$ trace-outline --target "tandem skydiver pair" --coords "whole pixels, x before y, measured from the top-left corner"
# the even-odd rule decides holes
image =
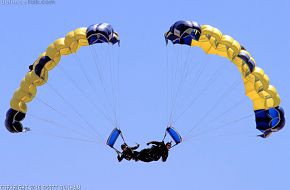
[[[140,151],[137,151],[138,147],[139,149],[139,144],[133,147],[128,146],[124,139],[124,138],[120,129],[115,128],[111,133],[107,141],[107,145],[114,149],[118,155],[117,158],[120,163],[123,159],[130,161],[130,160],[147,162],[157,161],[161,159],[164,163],[167,160],[169,151],[171,148],[182,142],[182,139],[178,132],[171,126],[170,126],[165,129],[167,130],[166,131],[164,137],[162,141],[152,141],[147,143],[147,146],[152,145],[150,148],[145,148]],[[120,151],[114,147],[114,145],[120,135],[124,143],[120,146],[122,151]],[[174,141],[175,143],[173,146],[171,141],[166,143],[164,141],[168,133]]]

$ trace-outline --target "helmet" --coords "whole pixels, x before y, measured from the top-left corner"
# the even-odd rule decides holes
[[[125,143],[121,145],[121,149],[123,149],[127,147],[127,144]]]
[[[172,141],[171,141],[169,142],[168,142],[164,145],[167,145],[165,146],[170,145],[171,148]]]

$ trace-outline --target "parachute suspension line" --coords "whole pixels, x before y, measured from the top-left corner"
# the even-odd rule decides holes
[[[167,126],[171,125],[171,112],[172,98],[173,84],[172,86],[173,78],[173,72],[172,70],[173,68],[170,62],[169,61],[169,56],[170,52],[169,46],[166,46],[166,74],[165,78],[166,82],[166,114]]]
[[[86,73],[86,72],[83,66],[82,62],[76,53],[72,55],[74,55],[74,58],[77,64],[86,80],[93,91],[97,94],[97,92],[95,88],[95,84],[94,86],[93,84]]]
[[[109,77],[108,81],[110,84],[112,97],[111,98],[111,104],[113,113],[114,121],[114,125],[115,127],[118,126],[117,111],[116,104],[116,90],[115,92],[116,86],[116,77],[114,77],[115,71],[115,69],[114,64],[115,66],[114,60],[114,56],[112,48],[107,44],[103,45],[106,46],[106,51],[105,56],[102,56],[106,58],[107,58],[106,62],[108,66],[108,72],[109,74],[108,79]]]
[[[81,142],[86,143],[98,143],[102,144],[102,143],[100,140],[99,142],[95,140],[91,140],[87,139],[78,138],[66,136],[57,135],[46,131],[47,132],[36,131],[38,130],[34,131],[35,132],[41,134],[41,135],[50,137],[55,138],[66,140]]]
[[[212,118],[212,119],[207,122],[209,123],[213,123],[213,122],[218,120],[222,118],[222,116],[223,116],[227,113],[235,108],[236,108],[243,102],[248,99],[244,98],[246,97],[243,98],[239,100],[235,103],[232,105],[227,109],[223,112],[217,116]],[[205,128],[201,129],[205,131],[211,130],[208,126],[207,128],[203,129]],[[235,85],[233,89],[236,89],[237,85],[236,86]],[[225,97],[228,94],[224,94]],[[235,84],[234,82],[233,85]],[[238,80],[237,82],[239,82]]]
[[[45,101],[38,97],[36,97],[34,98],[43,104],[48,107],[52,110],[64,117],[68,119],[66,115],[55,108],[47,103]]]
[[[220,118],[226,114],[227,113],[231,111],[235,108],[236,108],[240,105],[247,100],[245,96],[244,98],[243,98],[239,100],[235,103],[233,103],[230,107],[220,114],[209,121],[210,122],[214,121]]]
[[[219,130],[226,127],[230,126],[230,125],[241,121],[249,118],[255,115],[255,113],[251,113],[251,114],[246,115],[228,122],[222,124],[214,127],[210,129],[212,130],[210,131],[214,131]],[[195,136],[200,136],[198,135],[206,134],[206,132],[202,132],[202,133],[195,134]],[[264,111],[259,111],[261,112],[256,112],[259,113]],[[190,138],[194,137],[192,136],[190,137],[188,138]],[[209,132],[208,130],[207,132]]]
[[[105,95],[106,103],[107,101],[110,107],[110,110],[113,112],[115,112],[111,110],[114,110],[114,106],[112,104],[110,100],[109,102],[109,98],[107,90],[105,87],[103,79],[103,76],[101,72],[101,66],[99,66],[97,60],[99,60],[99,57],[98,57],[96,49],[94,47],[90,47],[91,53],[93,58],[93,62],[97,70],[97,75],[102,87],[103,91]],[[115,127],[116,127],[116,123],[111,124]]]
[[[203,117],[203,119],[202,117],[199,123],[199,127],[203,120],[204,121],[209,115],[210,117],[210,115],[218,106],[219,105],[224,101],[225,97],[226,97],[231,93],[232,93],[237,86],[240,82],[241,81],[237,80],[235,81],[230,85],[229,86],[226,90],[223,91],[225,92],[223,92],[215,103],[215,104],[211,106]],[[199,128],[198,127],[197,125],[195,129]],[[204,129],[203,127],[202,129]]]
[[[192,59],[188,59],[192,57],[191,50],[191,46],[190,46],[187,51],[187,55],[185,60],[183,72],[182,71],[183,75],[182,78],[182,82],[184,82],[187,78],[189,74],[189,71],[190,61],[188,61]]]
[[[35,97],[36,100],[40,102],[46,106],[60,115],[64,118],[68,120],[70,123],[75,125],[76,123],[76,122],[72,120],[65,114],[61,112],[52,106],[50,105],[46,102],[38,97]],[[84,130],[88,133],[85,134],[81,132],[77,132],[77,133],[81,133],[81,134],[86,136],[89,135],[91,136],[93,134],[90,134],[86,129]],[[78,126],[82,126],[83,125],[77,124]],[[75,129],[69,128],[70,130],[74,130]],[[52,122],[54,122],[53,120]]]
[[[75,55],[74,57],[77,63],[77,64],[82,72],[82,73],[87,81],[92,91],[97,95],[98,93],[95,85],[92,85],[95,83],[92,83],[88,76],[89,75],[87,75],[81,60],[77,55],[78,54],[73,54]],[[106,105],[103,101],[101,101],[105,111],[101,110],[102,109],[98,107],[95,101],[93,101],[95,104],[95,108],[99,110],[96,111],[103,113],[102,114],[107,120],[111,125],[113,122],[111,118],[109,113],[108,115],[108,109]],[[77,83],[73,82],[71,83],[75,84]],[[85,95],[86,97],[88,96],[86,95]]]
[[[95,101],[96,100],[92,98],[86,93],[85,92],[71,76],[60,66],[60,68],[63,72],[66,75],[64,75],[67,79],[68,80],[72,83],[79,92],[83,95],[90,105],[91,105],[91,103],[93,104],[93,108],[98,112],[102,114],[105,119],[110,123],[112,122],[112,118],[111,120],[110,116],[106,115],[103,110],[100,109],[102,108],[99,108]]]
[[[199,80],[201,77],[207,65],[208,64],[202,64],[196,72],[197,72],[192,83],[193,84],[191,89],[189,90],[191,91],[196,87],[198,82],[199,82]],[[174,122],[172,121],[173,124],[176,120],[178,120],[179,117],[182,117],[180,116],[179,115],[177,119],[176,118]],[[184,115],[183,114],[185,113],[182,113],[187,111],[183,111],[180,115]],[[195,102],[190,103],[192,104]],[[189,107],[192,105],[187,106]],[[175,116],[175,113],[174,114]]]
[[[215,129],[219,129],[229,125],[230,124],[234,123],[235,122],[236,122],[249,118],[256,115],[254,114],[256,113],[252,113],[247,115],[246,115],[239,118],[226,123],[219,126],[212,128]],[[259,111],[255,112],[258,114],[263,112],[263,110]]]
[[[180,75],[180,79],[177,85],[177,86],[173,99],[173,104],[171,112],[171,119],[173,119],[175,114],[176,108],[174,107],[176,107],[178,103],[178,99],[180,98],[180,95],[183,89],[184,85],[185,82],[188,76],[189,72],[189,64],[190,66],[189,58],[191,54],[190,53],[191,48],[189,46],[185,60],[184,62],[181,57],[180,70],[181,74]],[[182,54],[183,56],[183,53]]]
[[[173,119],[173,114],[175,107],[176,96],[180,93],[178,93],[179,88],[180,88],[178,84],[177,84],[179,80],[181,81],[182,75],[181,76],[182,68],[182,58],[183,56],[182,49],[178,48],[178,53],[176,59],[176,63],[178,64],[171,64],[171,74],[170,72],[171,79],[171,83],[170,81],[171,87],[170,105],[170,111],[169,120],[171,124]],[[180,80],[178,77],[180,76]]]
[[[233,109],[238,107],[240,105],[247,100],[249,100],[245,98],[245,97],[239,100],[235,103],[234,103],[226,110],[220,114],[209,121],[209,123],[210,123],[219,119],[222,118],[223,114],[224,115]],[[251,82],[253,82],[253,80],[251,79],[245,79]],[[237,85],[235,86],[234,87],[234,88],[238,86]],[[251,114],[249,116],[253,115],[255,114]],[[261,112],[256,112],[259,113]],[[210,129],[206,130],[207,131]]]
[[[114,115],[114,123],[116,128],[117,126],[117,129],[120,125],[118,117],[118,108],[119,104],[118,95],[120,94],[119,89],[119,85],[120,60],[120,48],[117,48],[117,56],[114,54],[116,54],[113,48],[111,48],[108,44],[109,53],[107,57],[108,57],[109,61],[108,60],[109,65],[110,81],[112,96],[112,103]]]
[[[213,131],[220,130],[220,129],[225,127],[230,126],[230,125],[238,122],[249,118],[255,114],[250,114],[252,115],[247,115],[242,117],[228,122],[220,125],[216,127],[215,127],[208,131],[204,131],[196,134],[192,136],[186,136],[190,138],[186,138],[189,139],[203,135],[207,134],[208,132]]]
[[[113,106],[112,106],[111,102],[108,98],[109,93],[107,92],[107,88],[105,87],[104,76],[104,71],[103,71],[105,66],[102,66],[103,61],[101,59],[106,56],[98,55],[98,50],[97,52],[96,47],[90,47],[92,58],[93,56],[93,62],[97,70],[97,74],[98,78],[101,83],[102,88],[105,95],[106,100],[110,107],[111,111],[112,111]],[[100,50],[99,53],[102,53]]]
[[[99,66],[98,62],[102,63],[101,62],[99,56],[98,56],[96,51],[94,47],[90,47],[90,49],[93,61],[92,61],[95,67],[96,67],[97,73],[97,77],[101,84],[103,92],[104,92],[106,101],[105,102],[109,104],[110,104],[109,99],[108,101],[108,96],[107,96],[108,94],[105,88],[103,78],[102,70],[101,65]],[[111,108],[110,106],[110,111],[112,111]]]
[[[180,61],[182,58],[182,51],[181,53],[182,49],[180,48],[178,48],[178,53],[176,59],[176,63],[178,64],[172,64],[172,72],[174,72],[173,75],[174,77],[172,81],[171,82],[172,86],[171,101],[171,105],[170,116],[171,122],[173,122],[172,119],[173,121],[173,117],[174,101],[174,97],[177,90],[177,85],[175,84],[177,81],[178,76],[180,76],[181,61]]]
[[[163,137],[162,141],[164,141],[167,135],[167,131],[165,131],[165,133]]]
[[[173,97],[172,99],[173,95],[173,72],[174,74],[173,69],[173,65],[171,64],[169,64],[169,78],[170,76],[169,81],[170,85],[169,88],[170,86],[169,91],[169,122],[171,125],[172,121],[172,105],[173,103],[172,104],[173,99],[172,101]]]
[[[108,47],[109,51],[109,57],[108,55],[109,63],[110,79],[110,80],[112,96],[113,108],[114,114],[114,118],[115,126],[118,126],[117,107],[117,97],[116,86],[117,80],[115,74],[116,73],[114,65],[115,65],[114,54],[112,48]]]
[[[213,85],[214,85],[218,78],[219,77],[223,75],[221,74],[225,71],[219,71],[222,70],[222,67],[219,67],[212,76],[207,82],[206,86],[196,95],[190,103],[176,118],[175,122],[181,118],[191,107],[196,101],[197,100]]]
[[[74,134],[80,135],[85,138],[90,138],[90,139],[94,137],[90,136],[92,137],[89,137],[85,134],[79,131],[75,130],[75,128],[71,127],[69,127],[65,125],[58,123],[54,122],[56,121],[46,119],[33,114],[29,114],[33,117],[37,119],[50,124],[54,126],[64,128],[70,130],[68,131],[72,131],[76,133]]]
[[[206,135],[206,134],[199,135],[193,136],[187,139],[183,140],[183,142],[189,143],[195,141],[204,141],[208,142],[209,140],[220,139],[218,138],[233,137],[237,137],[237,136],[249,138],[253,139],[255,138],[256,140],[257,136],[252,134],[252,132],[246,132],[242,133],[238,132],[240,133],[223,134]],[[205,139],[206,138],[208,139]]]
[[[84,117],[80,114],[76,108],[61,95],[52,85],[49,85],[51,84],[47,82],[48,87],[54,91],[54,93],[66,103],[77,115],[94,133],[100,138],[103,139],[103,138],[95,129]],[[83,126],[82,124],[81,126]]]
[[[166,52],[166,119],[168,116],[167,126],[171,125],[172,123],[171,124],[171,119],[169,111],[170,103],[170,98],[171,98],[169,94],[170,91],[171,93],[170,84],[169,86],[170,78],[168,77],[171,77],[170,72],[169,54],[169,48],[167,45]]]
[[[194,90],[198,83],[202,75],[206,69],[206,68],[208,64],[205,63],[201,64],[201,65],[197,71],[197,72],[194,78],[193,79],[192,84],[191,82],[192,86],[191,88],[190,91]]]
[[[246,131],[242,133],[243,132],[235,132],[229,133],[227,130],[226,134],[224,131],[224,133],[216,134],[213,135],[213,133],[208,133],[211,131],[208,131],[203,133],[199,133],[195,135],[194,135],[187,139],[187,141],[189,141],[195,139],[199,139],[197,138],[203,139],[205,137],[210,137],[208,138],[217,137],[228,137],[241,136],[248,137],[246,136],[251,137],[257,137],[257,136],[252,134],[252,132]]]
[[[193,126],[190,130],[185,136],[191,135],[189,134],[194,130],[198,129],[199,125],[200,127],[202,123],[203,125],[203,122],[216,108],[222,101],[223,103],[224,98],[232,92],[235,87],[237,87],[237,84],[240,82],[238,81],[234,81],[221,95],[218,99],[213,106],[211,106],[208,110],[198,122],[194,125]],[[205,129],[203,128],[202,128],[203,130]]]
[[[209,113],[211,113],[217,105],[218,105],[222,102],[219,100],[222,100],[228,92],[229,91],[231,90],[231,86],[233,86],[233,88],[237,87],[237,85],[235,85],[239,83],[239,81],[236,81],[230,86],[228,90],[226,90],[220,98],[212,108],[205,114],[201,120],[202,121],[209,116]],[[227,113],[231,110],[236,107],[236,104],[240,105],[240,103],[245,101],[246,99],[244,98],[237,103],[232,106],[227,110],[221,114],[219,115],[222,116]],[[189,136],[192,131],[200,126],[201,126],[202,122],[199,122],[195,124],[191,129],[185,136]],[[219,71],[221,68],[220,69],[216,71],[214,77],[213,77],[209,80],[209,84],[211,84],[210,80],[211,81],[215,81],[215,80],[218,76],[216,75],[220,72]],[[203,130],[205,129],[203,128],[197,132],[201,132],[202,135],[204,130],[206,132],[210,130],[209,129]],[[207,90],[209,86],[207,84],[207,86],[201,93],[202,93]],[[252,79],[247,79],[247,80],[252,82],[254,80]],[[246,118],[251,116],[255,114],[250,114],[250,115],[246,117]],[[199,97],[200,97],[200,93],[198,97],[196,97],[195,100]],[[183,113],[177,118],[178,120]],[[216,120],[214,119],[210,120],[212,121]],[[244,119],[244,118],[245,117],[241,118]],[[195,102],[194,100],[193,102]],[[191,103],[190,105],[192,105]],[[216,118],[218,118],[217,116]]]
[[[181,52],[180,54],[180,49],[178,49],[176,59],[176,63],[177,63],[175,67],[174,68],[174,64],[171,63],[171,69],[170,73],[171,79],[170,83],[171,85],[170,93],[171,91],[170,98],[170,111],[169,120],[170,124],[172,124],[173,116],[174,99],[175,89],[175,83],[177,78],[177,74],[179,63],[180,56]]]
[[[211,122],[218,120],[216,119],[220,118],[227,113],[233,109],[237,107],[237,105],[242,105],[240,104],[248,99],[244,98],[235,103],[231,106],[225,111],[213,119],[210,120],[209,123],[213,123]],[[204,127],[202,131],[199,130],[197,134],[199,135],[200,134],[205,134],[214,129],[219,129],[223,127],[216,127],[212,129],[211,130],[208,126],[208,128],[204,130]],[[250,114],[241,118],[242,119],[245,119],[256,114],[253,113],[251,114]],[[234,88],[238,86],[234,84],[236,83],[232,84],[235,85]],[[248,81],[252,81],[253,80],[247,79]],[[241,119],[236,119],[239,121]],[[200,122],[199,125],[201,124]],[[257,113],[259,113],[258,111]],[[234,121],[236,121],[235,119]],[[188,133],[187,135],[189,135]],[[231,125],[231,122],[230,123]]]
[[[118,102],[120,102],[119,98],[120,94],[120,48],[117,48],[117,71],[116,78],[117,76],[116,83],[116,89],[117,93],[116,100],[118,106],[117,110],[119,108],[121,111],[120,107],[120,103]],[[119,119],[117,125],[118,126],[120,126]]]
[[[189,73],[189,69],[190,61],[188,60],[192,60],[188,58],[192,56],[191,51],[191,46],[189,46],[186,55],[187,53],[185,60],[183,62],[183,66],[182,75],[183,73],[181,80],[182,82],[186,80]]]

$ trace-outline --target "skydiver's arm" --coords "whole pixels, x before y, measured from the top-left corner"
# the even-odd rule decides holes
[[[162,144],[162,142],[154,141],[150,141],[152,142],[148,142],[147,145],[148,145],[152,144],[157,145],[157,146]]]
[[[136,146],[132,147],[131,146],[131,150],[135,150],[138,149],[140,145],[138,143]]]

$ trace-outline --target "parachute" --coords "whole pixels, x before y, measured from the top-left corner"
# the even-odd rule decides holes
[[[12,133],[17,133],[26,131],[29,128],[24,128],[21,122],[25,117],[27,112],[27,103],[33,100],[36,95],[37,91],[37,87],[45,84],[48,80],[48,72],[58,65],[62,55],[69,55],[77,52],[80,47],[85,46],[92,45],[100,43],[108,43],[113,45],[117,43],[120,44],[120,41],[118,33],[114,31],[113,27],[109,24],[105,23],[101,23],[99,24],[95,24],[88,27],[82,27],[68,33],[64,38],[60,38],[53,42],[39,57],[33,64],[29,66],[30,71],[26,75],[21,82],[19,88],[15,92],[10,102],[10,109],[7,111],[6,116],[5,125],[8,131]]]
[[[246,49],[230,36],[224,35],[216,28],[209,25],[200,25],[196,22],[192,21],[176,21],[165,34],[166,45],[170,40],[173,44],[177,44],[200,47],[208,54],[215,54],[227,58],[236,65],[240,72],[241,73],[244,84],[246,95],[252,100],[256,123],[256,128],[263,133],[260,137],[266,138],[273,132],[277,132],[283,128],[285,124],[285,120],[283,108],[280,105],[280,98],[274,86],[270,85],[269,77],[264,72],[261,68],[257,67],[254,59]]]

